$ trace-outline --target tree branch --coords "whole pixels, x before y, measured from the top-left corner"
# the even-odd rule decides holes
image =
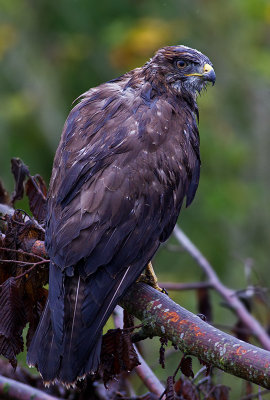
[[[140,363],[141,364],[134,368],[136,372],[144,384],[151,392],[155,394],[159,397],[163,394],[165,388],[141,355],[136,346],[134,345],[135,350],[137,354]],[[118,306],[115,309],[113,314],[115,326],[117,328],[123,328],[123,311],[122,307]]]
[[[140,363],[135,369],[137,374],[141,379],[145,385],[150,391],[158,396],[161,396],[164,392],[165,388],[153,372],[152,370],[146,362],[139,352],[136,347],[135,347]]]
[[[235,292],[222,284],[210,263],[208,261],[194,244],[190,240],[178,226],[176,225],[174,229],[174,234],[176,238],[186,251],[195,259],[198,264],[203,270],[208,278],[209,282],[212,286],[226,301],[235,311],[238,316],[243,322],[258,339],[261,343],[265,349],[270,350],[270,337],[259,323],[247,310],[241,301],[237,297]]]
[[[17,381],[0,375],[0,394],[2,399],[23,400],[35,399],[36,400],[62,400],[59,398],[57,398],[23,383]]]
[[[159,286],[167,290],[180,291],[189,290],[208,289],[213,289],[213,285],[211,283],[207,282],[197,282],[185,283],[165,282],[159,282]]]
[[[244,342],[213,327],[175,303],[166,295],[142,283],[138,283],[133,285],[123,299],[121,305],[140,320],[158,336],[165,336],[180,348],[184,353],[193,355],[208,363],[234,375],[270,389],[270,352],[264,350]],[[258,333],[265,332],[259,324],[246,310],[233,291],[222,285],[209,263],[182,232],[180,236],[186,248],[204,269],[208,276],[211,285],[224,295],[229,304],[233,305],[241,319],[247,322],[247,326],[259,337]],[[33,245],[30,252],[44,257],[45,252],[44,243],[38,240],[37,246]]]
[[[186,354],[194,355],[203,361],[219,368],[231,374],[255,383],[270,390],[270,352],[259,348],[248,343],[242,341],[215,328],[203,321],[197,316],[186,310],[174,302],[166,295],[157,291],[148,285],[141,283],[135,283],[129,290],[120,304],[130,313],[134,315],[146,325],[150,325],[154,332],[159,336],[165,336],[175,344]]]

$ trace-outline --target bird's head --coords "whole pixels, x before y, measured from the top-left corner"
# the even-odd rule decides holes
[[[185,46],[180,45],[178,46],[168,46],[160,49],[157,52],[148,64],[153,73],[155,72],[165,80],[165,84],[171,88],[174,92],[183,94],[185,93],[190,94],[193,98],[205,88],[208,82],[212,83],[214,85],[216,77],[212,64],[208,57],[196,50]]]

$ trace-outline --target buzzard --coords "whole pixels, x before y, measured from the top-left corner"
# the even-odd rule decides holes
[[[192,201],[198,186],[200,167],[197,96],[209,82],[215,83],[215,74],[210,60],[199,51],[179,45],[161,48],[146,64],[84,93],[70,113],[65,123],[60,143],[55,156],[47,204],[46,246],[50,259],[49,292],[48,300],[28,353],[28,363],[37,367],[46,382],[59,381],[67,385],[73,384],[80,378],[98,370],[101,345],[102,329],[119,300],[150,262],[162,242],[166,241],[174,228],[184,199],[187,207]]]

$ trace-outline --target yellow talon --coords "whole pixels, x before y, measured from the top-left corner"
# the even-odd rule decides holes
[[[151,286],[155,289],[163,293],[164,293],[164,290],[158,285],[158,281],[157,277],[155,273],[151,262],[149,262],[145,270],[145,274],[143,274],[139,277],[138,282],[142,282],[146,283]]]

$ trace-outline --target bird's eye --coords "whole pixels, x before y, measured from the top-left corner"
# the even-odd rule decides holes
[[[178,60],[177,63],[176,62],[178,68],[181,69],[185,68],[187,66],[187,62],[186,62],[182,60]]]

